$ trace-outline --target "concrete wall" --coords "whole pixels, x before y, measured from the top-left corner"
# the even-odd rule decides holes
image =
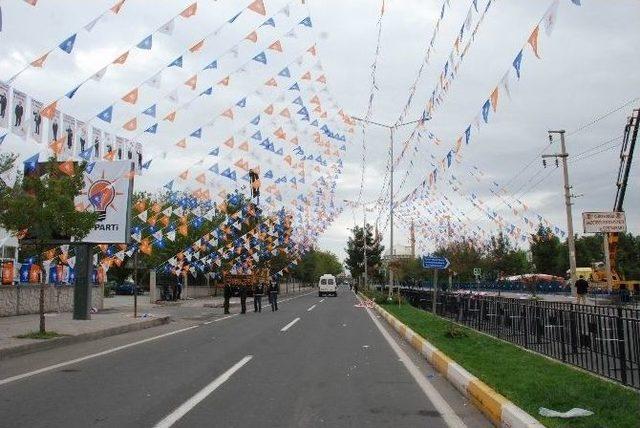
[[[0,286],[0,317],[39,313],[39,286]],[[47,286],[45,289],[45,312],[71,312],[73,309],[73,298],[74,286]],[[92,301],[91,306],[99,309],[103,309],[103,292],[101,287],[92,287]]]

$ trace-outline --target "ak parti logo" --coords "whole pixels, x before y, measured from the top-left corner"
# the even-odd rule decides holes
[[[89,184],[88,189],[85,193],[89,202],[94,208],[95,212],[99,213],[98,221],[104,221],[106,218],[106,213],[109,208],[116,210],[116,208],[113,203],[114,200],[117,195],[122,195],[122,193],[116,191],[114,184],[116,180],[110,180],[106,178],[103,171],[101,178],[94,181],[93,182],[89,176]]]

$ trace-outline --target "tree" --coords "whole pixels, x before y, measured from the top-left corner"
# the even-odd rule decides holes
[[[294,277],[305,283],[310,283],[312,284],[318,281],[319,277],[324,274],[328,274],[337,275],[343,272],[343,267],[336,256],[336,255],[330,252],[312,249],[304,255],[294,270]]]
[[[352,229],[353,235],[348,238],[346,252],[348,256],[345,263],[353,278],[357,278],[364,274],[364,248],[365,234],[362,227],[356,226]],[[368,277],[380,279],[378,273],[380,265],[382,252],[384,251],[384,246],[380,245],[379,235],[374,237],[371,224],[366,224],[366,231],[367,253],[367,269]]]
[[[12,188],[0,184],[0,226],[22,237],[27,236],[32,239],[36,252],[36,261],[41,271],[40,298],[39,306],[40,318],[40,332],[45,334],[44,299],[45,274],[41,255],[45,246],[55,239],[71,239],[80,240],[88,234],[94,226],[98,218],[98,213],[76,211],[74,200],[80,193],[84,186],[83,172],[85,164],[73,164],[70,170],[51,158],[46,162],[39,164],[27,171],[22,179],[17,181]]]
[[[508,237],[502,231],[496,236],[492,236],[487,251],[489,269],[487,273],[489,274],[489,279],[496,279],[500,277],[514,275],[520,275],[529,272],[529,265],[525,252],[516,248]]]
[[[436,255],[446,257],[451,263],[450,269],[454,272],[458,281],[463,282],[474,280],[473,269],[479,267],[486,271],[487,267],[486,254],[485,248],[476,244],[472,240],[462,237],[460,240],[447,242],[447,244],[438,248],[434,253]]]
[[[559,238],[552,233],[551,229],[540,224],[536,233],[531,235],[531,241],[530,248],[536,273],[541,273],[550,274],[558,276],[564,276],[566,271],[568,262],[564,262],[567,258],[563,257],[562,246]]]

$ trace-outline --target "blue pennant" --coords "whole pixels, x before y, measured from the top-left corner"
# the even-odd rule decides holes
[[[270,18],[266,20],[261,26],[271,26],[275,28],[275,22],[273,18]]]
[[[298,84],[297,82],[293,84],[289,89],[289,90],[293,90],[300,91],[300,89]]]
[[[205,67],[204,68],[203,70],[212,69],[217,69],[217,60],[215,60],[213,61]]]
[[[258,125],[260,121],[260,117],[259,115],[257,116],[250,122],[254,125]]]
[[[155,134],[157,131],[158,124],[156,123],[154,124],[145,130],[145,132],[153,134]]]
[[[299,95],[293,102],[295,104],[297,104],[303,106],[303,104],[304,104],[302,99]]]
[[[106,122],[111,123],[112,119],[113,106],[110,106],[97,115],[97,117]]]
[[[207,95],[211,95],[213,90],[212,86],[211,88],[210,86],[209,88],[203,91],[200,95],[200,96]]]
[[[246,97],[243,98],[236,103],[236,106],[243,107],[247,106],[246,105]]]
[[[299,24],[309,27],[312,27],[312,23],[310,17],[306,17],[302,21],[301,20]]]
[[[260,131],[255,131],[257,132],[252,135],[252,139],[254,139],[260,141],[262,140],[262,137]]]
[[[170,67],[175,66],[179,67],[182,67],[183,63],[183,57],[181,56],[177,58],[167,66]]]
[[[153,105],[149,107],[142,112],[144,114],[155,118],[156,116],[156,104],[153,104]]]
[[[191,133],[190,136],[196,138],[201,138],[202,134],[202,128],[199,128]]]
[[[289,71],[288,67],[283,68],[278,74],[279,76],[286,77],[291,77],[290,71]]]
[[[147,37],[137,44],[137,47],[141,49],[150,50],[152,47],[152,35],[147,36]]]
[[[218,156],[219,154],[219,149],[217,146],[216,148],[210,151],[209,154],[209,155],[214,156]]]
[[[74,46],[75,41],[76,37],[76,34],[73,34],[73,35],[69,37],[61,43],[59,44],[59,48],[69,54],[70,54]]]
[[[267,64],[267,60],[265,52],[262,52],[257,55],[253,57],[253,60],[260,62],[264,64]]]
[[[73,97],[80,87],[81,86],[77,86],[77,87],[68,92],[66,95],[69,99],[73,98]]]

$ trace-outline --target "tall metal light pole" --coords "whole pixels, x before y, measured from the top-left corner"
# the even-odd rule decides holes
[[[576,269],[576,259],[575,242],[572,215],[572,204],[571,200],[573,196],[571,193],[572,188],[569,181],[568,166],[568,154],[566,151],[565,134],[565,130],[559,130],[557,131],[548,131],[550,142],[553,142],[553,134],[560,134],[560,138],[561,152],[556,154],[542,155],[543,158],[561,158],[563,166],[564,190],[565,205],[567,220],[568,245],[570,272],[570,282],[573,295],[575,293]]]
[[[390,246],[389,253],[390,257],[389,262],[389,284],[388,297],[390,301],[392,298],[394,280],[393,271],[391,265],[394,255],[394,146],[394,130],[400,127],[430,120],[430,117],[424,116],[417,120],[389,125],[362,118],[350,116],[355,120],[388,129],[390,133],[389,147],[390,161],[390,175],[389,198],[390,204],[389,208],[390,224]]]

